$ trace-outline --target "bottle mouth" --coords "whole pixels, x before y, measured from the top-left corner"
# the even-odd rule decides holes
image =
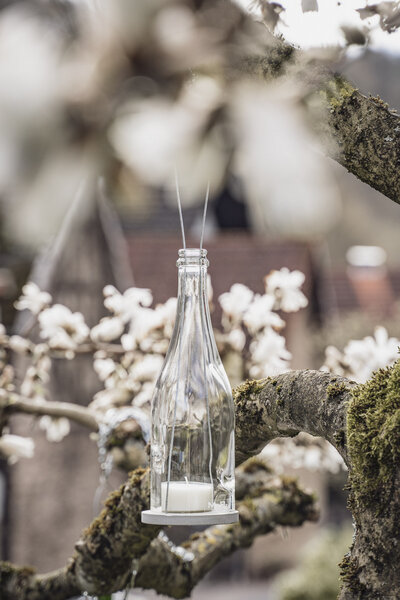
[[[198,248],[186,248],[186,250],[181,248],[178,252],[179,257],[177,261],[177,266],[203,265],[208,266],[209,262],[207,258],[207,250]]]

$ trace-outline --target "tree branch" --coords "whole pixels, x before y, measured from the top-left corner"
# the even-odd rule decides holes
[[[64,600],[72,595],[71,590],[84,591],[98,595],[120,590],[127,584],[131,574],[133,561],[140,559],[147,551],[151,543],[158,535],[160,528],[141,524],[140,514],[149,505],[149,480],[147,471],[137,470],[119,490],[110,496],[102,513],[83,534],[76,546],[76,552],[67,567],[53,574],[43,576],[17,571],[17,575],[10,575],[10,564],[0,569],[0,588],[5,590],[4,600]],[[333,443],[346,459],[345,438],[346,404],[353,384],[342,378],[318,371],[294,371],[256,382],[247,382],[235,390],[237,445],[237,464],[258,453],[269,441],[277,437],[292,436],[301,431],[324,437]],[[256,480],[247,473],[245,484],[238,475],[238,490],[257,496],[256,500],[244,501],[240,510],[242,520],[240,524],[217,529],[218,535],[213,553],[213,544],[208,536],[215,537],[214,528],[205,531],[202,545],[192,538],[188,543],[188,550],[194,554],[190,574],[185,577],[185,589],[192,587],[216,562],[239,547],[248,545],[256,536],[271,530],[280,522],[294,525],[316,516],[310,497],[302,492],[291,482],[281,481],[274,487],[269,479],[268,490],[262,483],[257,492]],[[149,569],[143,558],[142,569]],[[144,573],[138,580],[144,585]]]
[[[400,203],[400,117],[384,102],[379,98],[367,97],[362,94],[348,81],[307,60],[307,52],[293,48],[281,40],[276,40],[276,45],[270,48],[267,55],[244,60],[240,69],[267,81],[286,74],[294,66],[309,84],[312,91],[305,103],[310,124],[322,140],[326,153],[362,181],[397,203]]]
[[[306,521],[316,521],[318,516],[313,496],[301,490],[294,480],[286,478],[281,479],[273,475],[257,462],[249,461],[244,469],[238,470],[237,476],[241,481],[242,492],[255,492],[256,487],[258,498],[245,493],[238,507],[241,522],[233,525],[223,525],[211,527],[202,532],[192,535],[190,539],[177,548],[170,542],[165,534],[161,534],[151,544],[147,552],[139,563],[134,587],[154,589],[157,593],[164,594],[177,599],[188,597],[195,586],[210,570],[224,558],[241,548],[248,548],[257,536],[270,533],[280,526],[300,526]]]
[[[293,371],[259,381],[249,381],[237,387],[234,392],[236,423],[235,427],[236,445],[236,460],[237,464],[259,453],[266,444],[278,437],[293,437],[302,431],[326,439],[335,447],[348,465],[346,442],[346,422],[347,404],[351,396],[351,391],[356,384],[342,377],[319,371],[305,370],[303,371]]]
[[[93,411],[86,407],[72,403],[64,402],[59,402],[40,400],[35,400],[12,394],[0,398],[0,414],[2,411],[6,415],[18,413],[22,413],[37,416],[47,415],[56,418],[65,417],[79,424],[84,426],[93,431],[98,431],[98,423]]]

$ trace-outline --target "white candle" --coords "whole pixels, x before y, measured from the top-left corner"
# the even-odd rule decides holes
[[[173,481],[169,483],[168,496],[168,506],[166,506],[167,488],[168,482],[161,483],[161,490],[162,510],[170,512],[202,512],[212,510],[213,500],[213,484],[197,482]]]

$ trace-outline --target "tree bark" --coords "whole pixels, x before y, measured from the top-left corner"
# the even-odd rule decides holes
[[[338,162],[359,179],[397,203],[400,203],[400,117],[381,98],[367,97],[361,93],[348,81],[311,61],[307,62],[307,52],[295,49],[281,40],[276,40],[276,44],[270,48],[267,55],[244,60],[241,66],[242,70],[267,81],[282,76],[294,69],[310,89],[310,93],[304,104],[309,123],[323,143],[326,154]]]
[[[393,367],[379,371],[367,384],[358,385],[343,378],[319,371],[292,371],[272,378],[244,383],[235,390],[237,458],[238,464],[259,452],[263,446],[275,438],[293,436],[302,431],[323,437],[336,447],[349,468],[350,505],[355,523],[354,544],[342,563],[342,581],[341,600],[383,600],[400,597],[400,573],[397,566],[400,557],[398,516],[400,507],[399,479],[400,437],[400,362]],[[241,522],[235,525],[214,527],[192,537],[178,551],[162,538],[157,538],[160,528],[140,524],[140,513],[149,503],[148,471],[135,471],[119,491],[111,495],[103,512],[84,533],[68,566],[56,573],[40,576],[26,569],[18,569],[7,564],[0,567],[0,582],[4,600],[64,600],[74,592],[85,590],[94,594],[110,593],[126,586],[134,570],[137,586],[150,587],[177,598],[183,598],[211,567],[237,548],[248,546],[257,535],[270,531],[278,524],[298,525],[308,519],[315,519],[315,507],[310,496],[301,491],[293,481],[279,480],[268,473],[255,458],[238,470],[238,494]],[[158,577],[154,574],[155,559],[160,573]]]

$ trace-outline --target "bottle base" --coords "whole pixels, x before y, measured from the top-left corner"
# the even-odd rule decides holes
[[[145,510],[147,511],[142,511],[141,516],[142,523],[160,525],[184,525],[189,526],[200,525],[227,524],[239,522],[239,514],[237,510],[223,511],[213,511],[193,513],[168,513],[156,510]]]

